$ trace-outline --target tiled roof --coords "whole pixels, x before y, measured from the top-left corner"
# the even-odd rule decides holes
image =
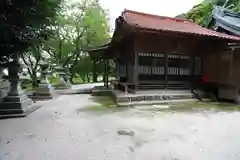
[[[178,18],[174,18],[161,16],[148,14],[129,10],[123,10],[125,11],[121,14],[125,22],[130,25],[141,28],[146,29],[151,29],[155,30],[166,31],[182,33],[197,35],[207,36],[211,37],[215,37],[223,39],[235,40],[240,41],[240,37],[228,35],[228,34],[221,33],[211,30],[202,27],[188,20]]]

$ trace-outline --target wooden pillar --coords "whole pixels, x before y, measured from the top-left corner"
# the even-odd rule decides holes
[[[139,66],[138,61],[139,63],[138,58],[138,53],[134,51],[134,57],[133,55],[134,59],[133,73],[134,71],[133,75],[134,73],[133,78],[133,80],[135,88],[135,91],[139,90],[138,89],[139,79],[138,66]]]
[[[194,71],[195,69],[195,59],[194,61],[195,56],[191,54],[190,57],[190,85],[191,91],[192,93],[194,89],[195,79]]]
[[[105,74],[106,72],[105,77],[106,75],[105,80],[105,85],[108,89],[109,85],[109,61],[107,58],[105,61]]]
[[[165,84],[165,89],[169,88],[168,87],[168,55],[166,52],[164,55],[164,60],[165,58],[164,62],[165,60],[164,73],[164,82],[165,80],[164,84],[165,82],[164,86]]]
[[[231,84],[232,83],[232,79],[233,65],[233,57],[235,49],[233,48],[231,52],[228,54],[230,54],[229,61],[230,61],[229,64],[229,71],[228,80],[228,84]]]
[[[115,72],[116,76],[115,74],[115,80],[117,80],[118,81],[120,76],[118,75],[120,75],[119,68],[120,67],[119,64],[118,60],[116,58],[115,63]]]
[[[105,88],[106,86],[106,81],[107,77],[106,79],[107,73],[106,60],[105,58],[104,61],[104,72],[103,79]]]
[[[97,82],[97,78],[96,67],[96,60],[93,60],[93,72],[92,70],[93,74],[93,82]]]

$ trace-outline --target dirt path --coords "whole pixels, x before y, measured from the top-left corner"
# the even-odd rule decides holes
[[[236,111],[221,112],[217,112],[210,110],[202,110],[198,112],[190,112],[186,111],[182,112],[147,110],[143,108],[135,108],[123,110],[108,110],[98,111],[83,109],[94,104],[88,95],[70,95],[60,97],[56,100],[47,102],[43,102],[44,106],[26,118],[16,119],[0,120],[0,160],[106,160],[187,160],[191,159],[196,160],[213,160],[240,159],[240,127],[239,123],[240,119],[240,112]]]

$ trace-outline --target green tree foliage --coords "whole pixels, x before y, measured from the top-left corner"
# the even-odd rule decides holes
[[[207,26],[209,22],[210,18],[214,5],[225,6],[225,7],[230,9],[234,11],[239,11],[240,9],[240,0],[206,0],[201,3],[195,6],[189,11],[185,14],[182,14],[176,17],[179,17],[189,19],[198,24],[204,27],[208,27]]]
[[[38,78],[37,73],[41,72],[40,67],[40,63],[46,61],[46,59],[48,56],[48,55],[43,49],[43,45],[41,44],[34,44],[30,46],[26,52],[23,53],[25,54],[21,54],[21,58],[22,62],[26,65],[27,72],[31,79],[32,85],[33,88],[37,86],[37,82]]]
[[[47,26],[52,22],[52,18],[60,7],[61,0],[1,0],[0,3],[0,48],[1,52],[0,59],[3,62],[4,58],[8,58],[12,55],[21,53],[28,49],[28,48],[33,43],[29,43],[34,39],[46,38],[49,34]]]
[[[37,78],[37,72],[39,72],[39,62],[44,61],[48,61],[50,65],[62,67],[69,70],[72,79],[75,77],[80,77],[83,82],[88,82],[92,80],[92,76],[93,64],[90,58],[86,52],[90,49],[95,48],[105,44],[109,41],[110,37],[110,29],[108,23],[108,13],[102,8],[97,0],[81,0],[80,2],[74,3],[66,3],[62,4],[62,8],[55,17],[53,23],[49,24],[48,28],[53,34],[45,40],[40,41],[44,43],[38,43],[38,39],[34,39],[32,47],[30,47],[22,57],[23,61],[28,67],[28,72],[31,77],[34,85]],[[97,66],[97,72],[99,76],[103,72],[103,64],[99,63]]]
[[[193,7],[194,8],[190,10],[190,11],[186,13],[185,18],[189,19],[198,24],[204,27],[208,24],[209,18],[211,14],[213,8],[213,4],[211,3],[202,3],[198,5]]]
[[[89,49],[97,47],[107,43],[110,38],[110,29],[108,23],[108,13],[102,8],[97,0],[83,0],[80,2],[65,6],[65,14],[59,15],[55,28],[55,34],[50,40],[46,42],[45,46],[45,50],[51,55],[51,60],[52,64],[56,64],[62,66],[60,67],[69,68],[71,75],[71,79],[79,73],[83,81],[87,80],[90,75],[91,77],[92,60],[91,62],[90,58],[87,53]]]

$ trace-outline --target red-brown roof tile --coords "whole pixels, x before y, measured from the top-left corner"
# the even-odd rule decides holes
[[[202,27],[188,20],[178,18],[174,18],[161,16],[148,14],[129,10],[123,10],[125,11],[121,14],[127,24],[137,27],[145,29],[151,29],[165,31],[176,32],[189,34],[200,35],[204,36],[215,37],[223,39],[235,40],[240,41],[240,37],[228,35],[228,34],[221,33],[211,30]]]

